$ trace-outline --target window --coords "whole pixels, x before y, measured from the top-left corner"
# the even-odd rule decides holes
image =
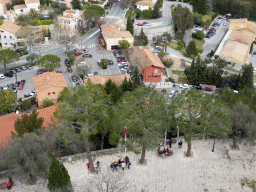
[[[47,94],[50,95],[50,93]]]
[[[12,39],[12,36],[10,36],[10,39]]]
[[[52,94],[55,94],[55,92],[52,92]]]
[[[155,74],[159,73],[158,72],[158,69],[155,69]]]

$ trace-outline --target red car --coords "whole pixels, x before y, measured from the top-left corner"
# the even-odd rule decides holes
[[[211,87],[204,87],[203,89],[206,91],[213,91],[213,88]]]
[[[228,19],[225,20],[228,22],[230,22],[230,20]]]
[[[138,26],[144,26],[144,24],[142,23],[138,23]]]
[[[44,72],[43,71],[39,71],[38,73],[37,71],[37,75],[43,74]]]
[[[212,28],[208,30],[213,31],[217,32],[216,31],[216,29]]]
[[[80,52],[75,52],[75,56],[79,56],[83,54]]]
[[[21,82],[18,87],[18,90],[23,90],[23,86],[24,86]]]

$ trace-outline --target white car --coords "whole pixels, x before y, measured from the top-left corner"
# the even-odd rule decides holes
[[[175,92],[175,90],[172,90],[169,95],[170,99],[171,98],[174,96]]]
[[[200,31],[198,30],[202,31],[202,28],[199,26],[195,26],[194,32],[195,31]]]
[[[89,52],[88,50],[82,50],[82,52],[83,54]]]
[[[181,83],[180,88],[185,88],[183,89],[189,88],[189,85],[187,84],[182,84]]]
[[[35,96],[35,91],[32,91],[26,95],[29,97],[32,96],[30,97]]]
[[[225,22],[222,24],[225,26],[228,24]]]
[[[145,26],[151,26],[151,24],[150,23],[146,23]]]
[[[0,79],[4,79],[5,78],[3,74],[0,74]]]

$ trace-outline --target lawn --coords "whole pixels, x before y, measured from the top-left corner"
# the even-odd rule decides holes
[[[203,48],[203,44],[204,46],[205,42],[204,40],[199,40],[195,38],[192,39],[195,41],[197,49],[198,48],[204,49]]]
[[[172,70],[172,73],[175,74],[176,74],[180,77],[186,77],[185,73],[183,72],[185,71]]]

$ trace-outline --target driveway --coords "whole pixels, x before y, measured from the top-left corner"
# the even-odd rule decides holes
[[[205,45],[203,46],[204,50],[202,54],[201,55],[202,58],[206,58],[207,54],[211,52],[211,50],[215,50],[216,47],[221,41],[225,35],[229,28],[229,23],[231,22],[227,22],[227,24],[225,27],[223,24],[224,20],[220,25],[218,29],[216,31],[216,35],[215,35],[208,39],[209,38],[205,38]]]

